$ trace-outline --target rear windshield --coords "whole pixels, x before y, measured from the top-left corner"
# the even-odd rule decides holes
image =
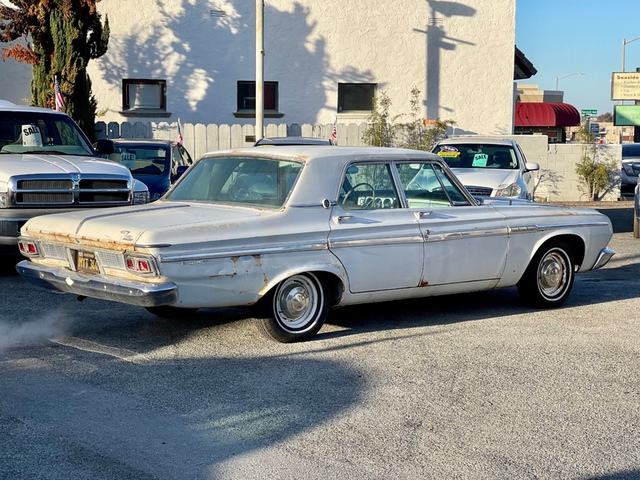
[[[167,167],[169,156],[169,147],[163,148],[163,147],[147,145],[122,145],[114,144],[114,151],[109,155],[104,155],[105,157],[122,164],[134,173],[138,174],[159,175],[163,173]]]
[[[496,169],[518,169],[517,157],[513,148],[505,145],[463,144],[457,144],[455,145],[439,145],[435,147],[434,152],[438,155],[452,168]]]
[[[196,201],[260,207],[267,208],[280,208],[288,197],[298,175],[302,167],[301,163],[260,158],[228,157],[203,158],[190,169],[167,197],[170,200]]]

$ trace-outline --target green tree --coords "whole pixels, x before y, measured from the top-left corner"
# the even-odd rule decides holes
[[[362,139],[365,144],[372,146],[408,148],[418,150],[430,151],[437,142],[446,136],[447,127],[456,124],[451,120],[443,120],[427,121],[419,115],[420,108],[419,101],[420,89],[412,88],[410,106],[411,111],[410,115],[402,114],[392,117],[389,113],[391,101],[385,92],[381,92],[379,99],[374,97],[372,110],[367,120],[367,126]],[[401,122],[400,118],[409,116],[408,122]]]
[[[11,0],[16,8],[0,5],[0,41],[11,45],[2,49],[2,59],[11,58],[21,62],[30,63],[33,67],[33,78],[31,82],[32,105],[48,108],[55,107],[54,84],[54,76],[57,76],[65,102],[63,110],[72,117],[93,141],[95,135],[94,128],[97,103],[91,91],[91,83],[87,70],[88,62],[103,55],[107,50],[109,35],[108,18],[103,23],[95,4],[101,0]]]
[[[394,125],[395,117],[390,119],[389,112],[389,108],[392,102],[383,90],[378,98],[374,98],[372,102],[372,110],[368,117],[367,126],[362,138],[364,143],[371,146],[384,147],[390,147],[394,145],[396,133],[396,129]]]
[[[588,131],[585,124],[579,130],[578,137],[584,144],[582,157],[576,166],[576,172],[578,176],[580,185],[583,191],[587,196],[589,201],[598,201],[608,192],[612,189],[615,182],[615,177],[619,169],[615,160],[611,155],[607,155],[602,153],[598,146],[596,137]]]
[[[414,87],[411,92],[411,110],[409,122],[400,124],[399,127],[399,136],[401,139],[398,146],[411,149],[427,151],[431,151],[437,142],[445,137],[448,126],[456,125],[453,120],[439,120],[427,121],[419,115],[420,111],[419,96],[420,90]]]

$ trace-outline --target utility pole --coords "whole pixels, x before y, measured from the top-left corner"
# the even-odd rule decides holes
[[[264,0],[256,0],[256,70],[255,93],[255,114],[256,118],[255,127],[255,135],[256,141],[263,138],[264,99]]]

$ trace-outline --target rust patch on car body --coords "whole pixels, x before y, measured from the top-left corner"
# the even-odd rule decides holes
[[[428,280],[424,279],[420,279],[422,280],[420,281],[418,286],[422,287],[426,286],[430,285],[429,284]]]
[[[68,245],[88,247],[123,252],[134,249],[135,245],[133,241],[124,243],[119,240],[100,240],[94,237],[80,236],[57,232],[45,232],[41,231],[34,235],[41,242],[49,242],[60,243]],[[33,232],[28,232],[28,235],[33,235]]]

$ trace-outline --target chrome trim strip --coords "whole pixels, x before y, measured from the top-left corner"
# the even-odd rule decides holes
[[[341,240],[330,240],[329,245],[330,249],[336,248],[353,247],[375,246],[392,245],[398,245],[412,243],[423,243],[424,241],[421,235],[412,235],[378,238],[355,239]]]
[[[158,263],[164,263],[199,261],[212,259],[262,255],[271,254],[292,253],[304,251],[329,250],[327,243],[316,243],[314,244],[284,246],[267,246],[262,248],[252,247],[230,250],[214,252],[183,254],[158,255]]]
[[[502,226],[502,228],[483,230],[476,230],[460,231],[444,232],[431,235],[428,229],[425,235],[425,240],[429,242],[434,242],[459,239],[470,239],[480,237],[505,236],[509,233],[506,228]]]
[[[514,227],[508,226],[509,233],[521,233],[535,231],[539,232],[564,228],[574,228],[597,227],[609,226],[609,222],[591,222],[569,223],[547,224],[541,226],[539,225],[530,225],[524,226]]]

